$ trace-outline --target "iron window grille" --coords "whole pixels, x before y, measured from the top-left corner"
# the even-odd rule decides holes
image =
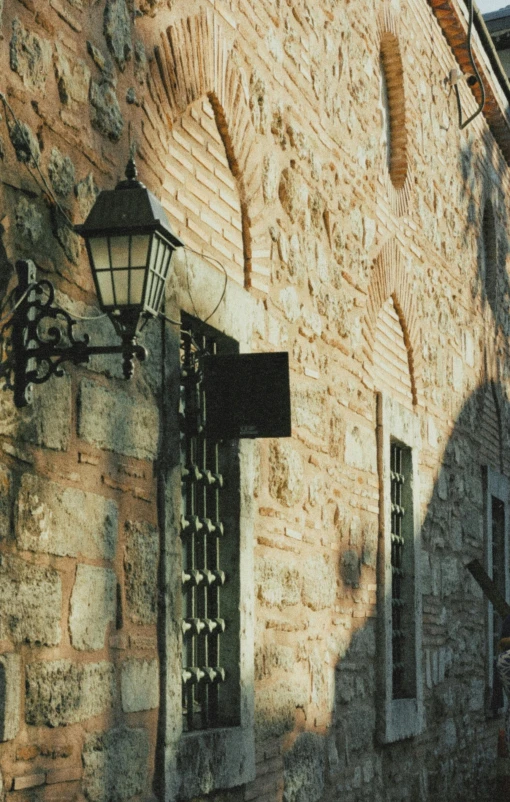
[[[392,581],[391,585],[392,617],[392,686],[394,699],[407,698],[414,696],[414,671],[408,671],[414,651],[414,623],[411,619],[413,612],[414,577],[412,568],[413,552],[413,518],[411,500],[410,449],[392,441],[390,459],[391,503],[391,565]]]
[[[186,315],[181,330],[181,384],[180,403],[182,500],[181,533],[183,557],[182,586],[182,707],[184,732],[239,724],[240,685],[239,670],[239,501],[240,479],[237,441],[223,442],[206,438],[204,430],[207,412],[207,399],[203,381],[202,358],[207,355],[237,351],[236,342]]]

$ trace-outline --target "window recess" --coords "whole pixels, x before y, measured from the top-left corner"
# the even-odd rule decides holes
[[[183,731],[188,732],[239,724],[240,685],[239,668],[239,466],[237,441],[225,443],[206,437],[207,396],[204,385],[202,364],[203,356],[232,352],[237,347],[234,341],[186,316],[181,331],[181,387],[180,404],[182,509],[180,530],[183,554],[182,577],[182,703]]]

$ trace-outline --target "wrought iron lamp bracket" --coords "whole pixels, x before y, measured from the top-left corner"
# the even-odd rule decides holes
[[[15,264],[19,282],[15,292],[15,307],[13,313],[0,331],[0,338],[3,342],[3,349],[6,355],[0,366],[0,375],[6,378],[5,388],[13,391],[15,405],[20,408],[32,402],[32,385],[45,383],[50,377],[63,375],[62,364],[67,361],[76,365],[87,363],[92,355],[119,354],[123,355],[123,372],[126,379],[133,375],[135,357],[142,362],[146,357],[146,350],[138,344],[132,327],[124,326],[121,319],[112,319],[115,329],[122,342],[112,346],[90,346],[87,333],[79,340],[74,333],[76,322],[68,312],[55,304],[55,292],[50,280],[37,281],[36,268],[31,260],[20,260]]]

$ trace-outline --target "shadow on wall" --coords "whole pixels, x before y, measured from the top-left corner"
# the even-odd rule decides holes
[[[328,802],[344,797],[351,802],[439,802],[445,799],[460,802],[483,802],[494,799],[493,784],[497,728],[487,724],[487,659],[486,606],[480,590],[464,566],[474,558],[485,561],[483,464],[509,476],[510,405],[507,393],[509,344],[510,296],[506,263],[510,249],[507,231],[507,211],[498,175],[506,165],[490,136],[475,144],[471,139],[458,156],[463,183],[459,200],[465,214],[461,240],[468,257],[470,238],[476,237],[477,264],[462,267],[463,274],[474,275],[471,291],[472,308],[467,313],[479,318],[478,308],[481,304],[485,328],[464,359],[471,365],[483,364],[479,386],[472,390],[456,416],[455,425],[447,441],[427,444],[443,456],[428,501],[421,532],[423,613],[423,646],[425,729],[420,736],[393,744],[379,745],[376,738],[378,649],[375,621],[357,630],[336,665],[333,718],[328,733],[301,732],[284,756],[284,802]],[[464,332],[455,296],[449,302],[444,335],[452,341]],[[447,409],[456,401],[451,364],[443,398]],[[435,298],[439,315],[445,302],[441,288]],[[478,190],[480,175],[486,175],[480,203]],[[467,392],[463,372],[458,394]]]

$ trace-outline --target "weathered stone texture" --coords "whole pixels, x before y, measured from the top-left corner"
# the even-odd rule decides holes
[[[119,140],[123,131],[124,123],[117,97],[110,81],[106,80],[99,82],[92,80],[90,87],[91,121],[93,127],[110,140],[114,142]]]
[[[84,775],[83,780],[85,795],[90,802],[121,802],[148,790],[148,764],[149,744],[146,730],[138,729],[118,728],[102,734],[93,733],[87,736],[83,752]]]
[[[112,559],[115,553],[117,534],[117,507],[115,502],[93,493],[86,493],[75,488],[65,488],[55,483],[30,474],[23,474],[17,502],[16,535],[19,547],[28,550],[66,556],[86,555],[89,559]]]
[[[159,417],[157,408],[154,402],[149,403],[146,399],[137,399],[122,391],[115,392],[96,383],[84,380],[80,386],[78,432],[80,438],[101,448],[141,459],[153,459],[157,452],[159,425]]]
[[[24,28],[19,19],[15,18],[12,25],[13,32],[10,44],[10,63],[11,69],[17,72],[28,87],[33,90],[40,90],[44,85],[48,76],[51,59],[51,45],[45,40]]]
[[[296,567],[286,565],[276,560],[262,558],[257,561],[255,585],[257,598],[265,604],[283,609],[298,604],[301,599],[301,593],[302,579]]]
[[[17,436],[21,440],[55,450],[66,450],[69,442],[71,426],[71,381],[68,375],[62,377],[52,378],[44,387],[35,389],[33,404],[22,411],[17,410],[14,405],[12,397],[6,393],[0,394],[0,434],[9,437]]]
[[[82,104],[88,101],[91,76],[90,71],[82,59],[72,59],[70,55],[58,41],[55,45],[54,66],[58,89],[61,102],[68,106],[73,106],[77,104]]]
[[[304,470],[301,456],[295,448],[284,441],[277,441],[271,445],[270,456],[270,482],[269,487],[271,495],[286,506],[291,507],[301,498],[303,491]]]
[[[148,661],[142,660],[127,660],[122,663],[121,680],[121,687],[122,709],[127,713],[153,709],[159,707],[159,669],[157,660]]]
[[[48,169],[50,179],[53,187],[56,193],[63,197],[69,194],[73,187],[75,179],[75,171],[73,163],[69,157],[62,154],[58,148],[52,148]]]
[[[88,175],[77,183],[75,187],[75,195],[78,201],[79,208],[81,217],[85,220],[92,208],[99,193],[99,189],[95,183],[93,174],[89,173]]]
[[[60,627],[62,599],[61,581],[57,572],[50,568],[38,567],[14,556],[0,555],[0,639],[12,640],[16,643],[28,642],[37,645],[57,645],[61,639]]]
[[[126,604],[128,617],[135,623],[147,625],[156,623],[157,611],[157,584],[159,549],[159,534],[157,528],[145,522],[135,522],[127,521],[125,528],[126,537],[124,563]]]
[[[303,567],[303,581],[302,600],[305,605],[316,611],[326,609],[332,607],[336,599],[337,587],[337,583],[336,568],[333,562],[321,556],[314,556],[307,559]]]
[[[116,608],[116,578],[114,570],[85,565],[78,565],[71,600],[69,624],[72,647],[81,650],[95,650],[104,648],[107,628],[111,621],[115,620]]]
[[[262,743],[265,739],[275,738],[293,729],[295,722],[298,708],[307,706],[308,692],[300,682],[281,681],[276,682],[268,688],[259,688],[255,701],[255,726],[257,737]]]
[[[20,724],[20,712],[22,681],[21,668],[21,660],[18,654],[9,653],[0,655],[0,742],[12,740],[17,736]]]
[[[72,663],[69,659],[53,661],[29,663],[26,668],[26,697],[25,714],[26,722],[31,725],[56,727],[79,722],[108,711],[112,708],[115,698],[115,671],[113,665],[107,662],[79,664]]]
[[[283,798],[284,802],[316,802],[321,798],[324,788],[324,784],[326,757],[325,750],[326,745],[323,735],[312,733],[302,733],[296,740],[292,748],[285,753],[284,760],[284,789]]]
[[[131,34],[131,23],[130,16],[126,0],[107,0],[104,13],[104,33],[108,46],[120,69],[124,70],[126,62],[130,60],[133,48]]]
[[[12,499],[12,475],[10,471],[3,466],[0,466],[0,540],[9,537],[11,533]]]

